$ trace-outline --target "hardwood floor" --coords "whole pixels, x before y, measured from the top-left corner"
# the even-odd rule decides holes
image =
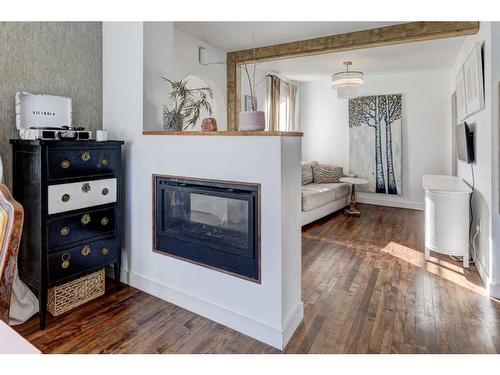
[[[303,256],[302,295],[306,316],[286,348],[285,353],[500,353],[500,302],[487,297],[477,273],[473,268],[464,274],[460,264],[447,257],[434,258],[426,263],[423,259],[423,212],[419,211],[364,205],[360,205],[361,218],[353,218],[337,213],[307,226],[303,231]],[[124,286],[119,293],[106,295],[58,318],[49,317],[47,330],[39,332],[37,316],[16,329],[45,353],[279,353],[279,351],[249,337],[133,288]]]

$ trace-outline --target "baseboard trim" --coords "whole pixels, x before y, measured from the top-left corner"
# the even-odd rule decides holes
[[[500,284],[494,284],[491,282],[491,278],[489,276],[485,267],[479,258],[478,259],[477,256],[474,259],[474,264],[485,287],[489,296],[496,299],[500,299]]]
[[[359,203],[363,203],[375,205],[393,207],[410,209],[419,210],[424,210],[424,204],[405,200],[390,200],[380,199],[372,197],[364,196],[358,193],[357,200]]]
[[[490,293],[490,297],[497,299],[500,299],[500,284],[489,284]]]
[[[287,321],[284,328],[282,343],[283,341],[282,347],[285,348],[289,341],[292,337],[300,323],[302,322],[304,315],[304,308],[302,300]]]
[[[299,315],[295,312],[284,331],[261,322],[242,314],[204,300],[151,279],[128,270],[122,269],[121,281],[138,289],[166,301],[174,304],[209,319],[256,339],[281,350],[284,348],[284,343],[283,338],[294,333],[289,333]],[[301,310],[303,315],[303,306]]]
[[[477,270],[478,270],[479,275],[483,282],[483,283],[487,289],[490,281],[487,273],[486,269],[480,260],[476,256],[474,260],[474,265],[475,265]]]

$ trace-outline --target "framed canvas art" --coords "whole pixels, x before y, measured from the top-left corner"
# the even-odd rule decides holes
[[[466,99],[465,85],[464,70],[462,66],[456,78],[456,113],[458,122],[462,121],[467,116]]]
[[[360,188],[361,191],[398,195],[402,193],[401,175],[402,153],[402,94],[389,94],[387,95],[379,95],[358,97],[349,100],[349,172],[368,180],[368,184]]]
[[[481,43],[478,43],[470,54],[464,63],[463,72],[465,84],[465,95],[467,116],[469,116],[483,109],[484,109],[484,87],[483,78],[482,55]]]

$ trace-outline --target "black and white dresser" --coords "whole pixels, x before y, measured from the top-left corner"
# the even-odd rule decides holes
[[[120,233],[120,219],[121,151],[122,141],[94,142],[96,141],[10,140],[13,147],[13,196],[23,205],[25,212],[25,219],[18,261],[19,276],[38,297],[40,308],[40,327],[45,329],[46,319],[48,289],[98,270],[107,265],[114,265],[115,287],[119,288],[121,258]]]

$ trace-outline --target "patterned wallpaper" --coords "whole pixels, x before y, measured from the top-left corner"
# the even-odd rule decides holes
[[[73,98],[73,124],[95,130],[102,128],[102,23],[98,22],[0,22],[0,154],[4,167],[4,180],[11,188],[11,147],[8,139],[19,137],[15,126],[15,92],[22,91],[68,96]]]

